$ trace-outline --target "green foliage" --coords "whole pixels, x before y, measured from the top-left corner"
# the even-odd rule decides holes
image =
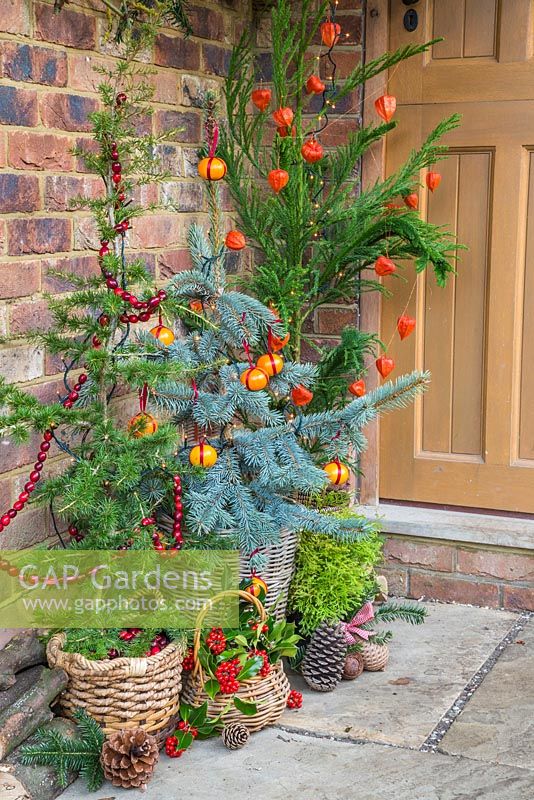
[[[375,526],[374,531],[362,540],[354,542],[339,542],[323,535],[306,532],[301,534],[297,555],[296,568],[290,591],[290,609],[298,615],[300,631],[309,636],[322,621],[344,619],[369,596],[374,586],[374,576],[373,567],[382,560],[382,541]],[[352,511],[333,513],[333,519],[342,519],[354,515]]]
[[[111,624],[112,619],[103,618],[102,627],[98,629],[80,628],[66,630],[66,642],[63,647],[64,652],[78,653],[91,660],[104,660],[108,658],[108,653],[113,649],[122,657],[142,657],[146,655],[153,643],[154,637],[162,631],[154,629],[143,629],[129,641],[125,641],[119,635],[122,629],[110,627],[105,627],[106,623]],[[162,632],[168,637],[169,641],[185,641],[183,631],[166,629]]]
[[[341,333],[341,340],[339,344],[329,349],[320,350],[320,359],[318,365],[318,375],[314,389],[314,398],[308,407],[309,411],[321,411],[330,408],[337,408],[346,404],[347,392],[347,385],[358,379],[365,371],[365,358],[373,354],[379,341],[376,334],[366,333],[348,325]]]
[[[418,189],[421,171],[445,156],[447,148],[440,143],[443,136],[459,124],[457,114],[440,123],[396,173],[358,193],[354,170],[364,153],[396,126],[396,122],[373,124],[348,134],[346,143],[332,149],[315,165],[306,164],[301,155],[302,144],[322,122],[331,105],[310,113],[310,99],[302,90],[307,77],[318,70],[309,51],[318,27],[328,10],[329,2],[277,0],[272,12],[271,34],[272,40],[273,103],[264,113],[251,110],[250,96],[257,79],[257,64],[247,31],[233,51],[225,91],[228,127],[222,131],[221,154],[228,163],[227,183],[239,218],[239,226],[261,255],[253,273],[244,279],[248,290],[265,302],[274,304],[291,333],[290,352],[298,360],[303,342],[314,347],[313,337],[306,333],[306,323],[323,304],[352,301],[366,291],[386,291],[372,270],[376,258],[383,254],[397,261],[413,260],[418,272],[432,264],[438,285],[443,285],[455,266],[458,246],[450,233],[423,220],[415,210],[387,208],[388,204]],[[343,362],[347,372],[361,371],[361,360],[378,342],[371,334],[369,340],[348,337],[336,354],[331,359],[327,350],[321,352],[320,377],[315,411],[347,402],[343,389]],[[427,51],[433,42],[407,46],[356,66],[341,85],[327,85],[327,103],[334,104],[374,77],[413,56]],[[273,136],[269,111],[287,105],[294,111],[294,136]],[[288,170],[289,183],[278,195],[265,188],[265,177],[275,166]],[[334,117],[328,125],[341,125]]]
[[[77,724],[77,729],[75,737],[67,737],[52,728],[40,728],[35,735],[35,743],[23,745],[21,749],[21,763],[28,766],[37,765],[52,766],[56,772],[59,784],[63,788],[67,787],[69,773],[75,772],[85,779],[89,791],[96,791],[103,784],[103,771],[100,761],[101,749],[106,737],[95,720],[89,716],[85,710],[80,708],[73,714]]]

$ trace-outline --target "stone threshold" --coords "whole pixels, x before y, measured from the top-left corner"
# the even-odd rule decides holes
[[[467,543],[476,545],[534,551],[534,520],[504,516],[480,514],[463,511],[448,511],[423,507],[388,504],[359,506],[359,510],[371,519],[376,518],[381,522],[385,533],[452,542]]]

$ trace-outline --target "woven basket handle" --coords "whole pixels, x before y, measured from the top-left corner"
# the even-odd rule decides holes
[[[200,662],[198,657],[201,641],[202,624],[212,605],[227,597],[236,596],[245,600],[254,605],[259,613],[261,622],[264,623],[268,615],[263,605],[259,599],[248,592],[241,590],[226,590],[216,595],[202,608],[197,617],[195,624],[194,644],[193,653],[194,665],[191,676],[195,677],[200,671],[200,681],[203,686],[204,682]]]

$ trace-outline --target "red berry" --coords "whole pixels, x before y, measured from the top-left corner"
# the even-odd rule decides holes
[[[122,179],[122,178],[120,174],[113,174],[112,176],[112,180],[114,184],[119,185]]]
[[[43,437],[44,441],[49,442],[52,440],[53,436],[52,432],[50,431],[45,431],[43,435]]]
[[[291,709],[297,709],[302,707],[303,699],[302,693],[296,690],[292,690],[289,695],[287,701],[287,707]]]

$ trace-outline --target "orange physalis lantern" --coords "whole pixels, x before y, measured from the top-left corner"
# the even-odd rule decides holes
[[[252,91],[251,96],[252,101],[257,108],[262,112],[266,110],[270,103],[272,94],[270,89],[261,87]]]
[[[323,149],[319,142],[318,142],[313,136],[304,142],[301,148],[301,153],[305,161],[309,163],[315,163],[323,157],[324,153]]]
[[[396,97],[394,96],[385,94],[377,99],[374,104],[377,113],[386,123],[391,120],[396,110]]]
[[[384,256],[379,256],[376,260],[374,266],[375,271],[377,275],[381,276],[385,276],[396,272],[396,266],[392,260]]]
[[[398,318],[397,323],[397,329],[400,336],[401,340],[403,340],[409,336],[414,330],[416,326],[416,319],[408,315],[403,315]]]
[[[341,31],[341,26],[337,23],[330,21],[326,21],[321,24],[320,29],[322,42],[326,47],[331,48],[338,42]]]
[[[326,86],[325,85],[318,76],[312,75],[308,79],[306,83],[306,90],[308,94],[322,94],[325,90]]]
[[[232,230],[227,233],[225,240],[225,245],[228,249],[235,250],[239,250],[243,249],[246,245],[246,240],[244,234],[237,230]]]
[[[416,210],[418,207],[418,195],[415,193],[410,193],[403,198],[406,206],[412,209]]]
[[[348,389],[350,393],[357,397],[361,397],[365,395],[366,391],[366,387],[364,379],[360,379],[355,381],[349,385]]]
[[[271,187],[277,194],[287,185],[289,178],[289,174],[285,170],[281,169],[274,169],[269,172],[268,177],[268,181]]]
[[[271,330],[269,330],[268,335],[268,347],[270,352],[276,352],[283,349],[288,343],[290,339],[290,333],[287,333],[283,339],[273,334]]]
[[[381,355],[376,361],[375,363],[378,371],[383,378],[386,378],[393,370],[395,366],[395,363],[393,359],[385,355]]]
[[[293,403],[297,406],[304,406],[310,403],[313,398],[313,392],[308,389],[301,384],[299,384],[292,389],[291,394],[292,399]]]
[[[272,116],[277,126],[282,127],[288,127],[293,123],[294,115],[293,110],[289,107],[281,107],[273,112]]]
[[[426,184],[429,190],[433,193],[435,189],[437,189],[441,182],[442,178],[441,174],[433,171],[429,171],[426,176]]]

